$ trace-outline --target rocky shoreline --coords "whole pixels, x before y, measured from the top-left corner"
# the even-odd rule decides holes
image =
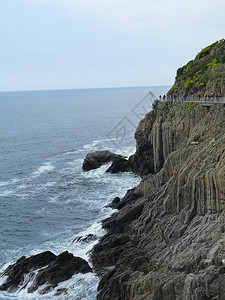
[[[82,259],[74,256],[66,251],[57,256],[53,252],[47,251],[27,258],[22,256],[15,264],[8,267],[1,276],[8,276],[6,281],[0,286],[0,290],[15,292],[24,288],[30,293],[37,290],[42,294],[54,290],[56,296],[67,292],[57,287],[59,282],[67,280],[77,273],[95,272],[100,278],[97,299],[102,300],[225,300],[225,107],[222,103],[205,107],[200,104],[165,101],[157,101],[152,109],[139,124],[135,134],[137,152],[128,158],[106,151],[102,151],[88,154],[83,165],[84,171],[97,168],[106,163],[113,162],[106,172],[132,172],[142,177],[140,184],[126,193],[125,197],[121,199],[117,197],[108,205],[119,211],[101,223],[107,232],[94,247],[91,254],[92,268]],[[87,241],[94,239],[93,234],[85,237],[78,237],[78,240]]]
[[[221,105],[214,105],[210,107],[204,107],[200,104],[186,103],[173,103],[168,101],[157,103],[152,111],[140,122],[135,134],[137,144],[136,153],[127,160],[129,167],[125,171],[130,170],[135,173],[142,176],[141,183],[135,188],[127,192],[123,199],[116,198],[111,205],[119,210],[109,218],[103,221],[103,226],[108,232],[92,250],[92,262],[95,270],[107,270],[101,278],[98,290],[97,300],[148,300],[203,300],[210,299],[225,300],[225,107]],[[121,167],[117,164],[117,171],[123,171],[124,161]]]

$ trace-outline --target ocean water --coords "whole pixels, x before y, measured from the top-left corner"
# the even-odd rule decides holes
[[[13,263],[23,255],[28,256],[36,254],[42,251],[50,250],[57,254],[67,250],[75,255],[90,261],[89,254],[91,249],[104,232],[101,226],[101,220],[111,215],[113,211],[105,206],[117,196],[123,197],[127,190],[139,184],[140,178],[130,173],[111,174],[105,173],[108,165],[103,166],[99,169],[86,172],[82,172],[82,162],[87,153],[98,150],[108,149],[114,152],[128,156],[135,151],[134,131],[139,121],[150,108],[153,98],[165,94],[169,87],[144,87],[140,88],[124,88],[15,92],[0,92],[0,243],[0,272]],[[96,298],[99,279],[95,274],[90,273],[85,275],[77,274],[67,281],[60,283],[58,288],[66,287],[68,291],[65,295],[61,295],[60,299],[82,299],[91,300]],[[37,292],[29,295],[24,288],[13,294],[0,291],[0,300],[15,299],[58,299],[54,291],[45,295],[41,295]],[[96,239],[88,243],[74,241],[75,237],[84,236],[88,234],[94,234]],[[0,276],[0,284],[6,279]]]

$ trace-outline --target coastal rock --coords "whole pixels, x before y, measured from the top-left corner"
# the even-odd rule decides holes
[[[136,131],[137,145],[137,151],[130,159],[133,163],[133,171],[143,177],[141,183],[135,188],[130,191],[114,205],[119,211],[103,222],[103,226],[108,232],[93,249],[92,258],[94,268],[105,270],[110,267],[101,278],[98,290],[97,300],[119,299],[124,300],[166,300],[170,299],[179,300],[187,300],[212,299],[225,300],[225,275],[224,271],[225,243],[224,235],[225,229],[225,139],[224,131],[225,125],[225,107],[221,105],[213,105],[209,109],[197,104],[173,103],[169,102],[160,104],[141,121]]]
[[[4,291],[14,292],[20,288],[26,288],[29,282],[28,292],[30,293],[36,290],[44,284],[48,286],[40,292],[43,294],[48,292],[60,282],[64,281],[72,277],[76,273],[85,273],[92,272],[92,270],[86,261],[81,258],[72,256],[74,255],[66,251],[57,256],[49,251],[47,251],[27,258],[25,256],[20,258],[15,264],[9,266],[4,272],[1,276],[8,276],[7,280],[4,284],[0,286],[0,290],[6,290]]]
[[[106,206],[106,207],[110,207],[114,209],[116,209],[120,201],[120,198],[119,197],[115,197],[111,203],[107,205]]]
[[[47,265],[56,259],[56,255],[49,251],[46,251],[39,254],[27,258],[23,255],[20,259],[19,258],[15,264],[11,265],[5,270],[1,276],[8,276],[6,283],[0,286],[0,290],[5,290],[14,291],[18,289],[19,285],[23,284],[24,276],[29,273],[33,271],[41,268]]]
[[[98,151],[91,153],[87,154],[87,155],[84,160],[83,165],[82,167],[84,171],[90,171],[88,170],[96,169],[100,167],[104,164],[111,162],[115,162],[118,164],[120,164],[125,163],[126,159],[123,156],[115,154],[107,150],[102,150],[104,151]]]
[[[112,164],[106,171],[107,172],[113,173],[124,172],[131,172],[132,170],[132,166],[129,160],[126,159],[122,157],[118,157],[116,158],[115,158]]]
[[[86,243],[90,243],[88,242],[93,241],[97,239],[97,236],[93,234],[88,234],[84,236],[79,236],[74,239],[73,242],[73,243],[75,242]]]

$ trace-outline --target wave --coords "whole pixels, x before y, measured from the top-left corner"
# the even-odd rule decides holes
[[[75,299],[83,299],[87,300],[96,299],[96,295],[97,287],[99,280],[97,276],[93,273],[82,274],[80,273],[76,274],[70,279],[65,281],[58,284],[56,289],[54,289],[48,293],[42,295],[41,293],[47,285],[40,286],[38,290],[32,293],[28,293],[28,289],[35,279],[35,273],[28,273],[24,280],[23,284],[21,289],[14,294],[10,294],[6,292],[1,292],[0,296],[2,300],[25,300],[23,299],[32,300],[50,300],[54,299],[67,300]],[[57,290],[63,292],[58,294],[57,295]],[[28,280],[32,280],[28,284],[27,283]],[[27,287],[24,289],[22,288],[23,286]],[[66,290],[65,294],[62,290]]]
[[[92,143],[84,145],[83,148],[86,150],[101,150],[106,149],[110,146],[109,143],[109,142],[113,142],[117,140],[117,138],[105,138],[107,139],[96,140],[95,139]]]
[[[15,193],[15,191],[13,190],[4,190],[6,191],[2,191],[0,194],[0,197],[6,197],[11,195]]]
[[[15,178],[7,181],[3,181],[1,182],[0,180],[0,187],[2,187],[16,183],[20,181],[20,179]]]
[[[37,177],[46,172],[51,172],[55,167],[49,162],[46,163],[42,166],[37,169],[37,170],[32,173],[33,176],[36,177]]]
[[[86,151],[82,149],[79,150],[73,150],[66,152],[63,154],[62,155],[63,157],[66,156],[80,153]]]
[[[111,162],[110,162],[106,164],[105,164],[100,167],[96,169],[90,170],[91,171],[81,173],[81,175],[80,176],[85,178],[88,179],[92,179],[96,180],[98,178],[103,177],[103,179],[107,179],[107,175],[106,171],[109,167],[111,164]]]

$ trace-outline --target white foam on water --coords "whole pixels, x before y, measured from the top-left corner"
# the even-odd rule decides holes
[[[105,138],[107,139],[98,140],[94,140],[92,143],[84,145],[83,148],[86,150],[90,150],[88,151],[93,150],[91,151],[103,150],[110,149],[108,148],[112,145],[108,144],[111,142],[115,142],[119,140],[118,138]],[[128,139],[133,138],[133,134],[132,136],[129,136]],[[118,143],[114,144],[117,145],[117,144]]]
[[[99,280],[97,276],[93,273],[89,273],[85,274],[78,274],[74,275],[71,279],[67,281],[67,285],[68,289],[67,294],[59,296],[64,300],[70,300],[74,299],[79,300],[91,300],[96,299],[97,293],[97,288]],[[60,283],[58,288],[62,288],[66,286],[63,284],[64,283]]]
[[[57,183],[53,181],[49,181],[41,186],[44,188],[46,188],[54,186],[54,185]]]
[[[50,187],[56,184],[56,182],[54,181],[49,181],[43,186],[48,187]]]
[[[94,140],[92,143],[84,145],[83,148],[86,150],[103,150],[108,149],[109,145],[110,147],[110,142],[115,142],[121,139],[115,138],[106,138],[104,139],[98,140]],[[133,133],[132,135],[128,137],[130,140],[131,136],[133,139]]]
[[[46,210],[47,209],[43,208],[39,210],[37,210],[37,214],[41,214],[42,216],[43,212],[44,214]]]
[[[87,144],[82,147],[86,150],[97,150],[98,148],[102,148],[104,146],[103,143],[105,140],[94,140],[91,144]]]
[[[47,285],[45,284],[40,286],[38,290],[32,293],[28,293],[26,289],[19,290],[14,296],[9,295],[9,298],[4,298],[0,300],[10,299],[14,299],[23,300],[27,299],[32,300],[50,300],[54,299],[67,300],[91,300],[96,299],[97,290],[97,286],[99,281],[98,277],[93,273],[83,274],[79,273],[74,275],[71,279],[65,281],[58,284],[58,286],[48,293],[43,295],[39,294]],[[57,296],[56,295],[57,290],[61,289],[67,289],[66,293],[63,293]]]
[[[0,274],[6,270],[11,263],[12,265],[12,262],[7,262],[5,263],[4,263],[2,267],[0,269]],[[12,251],[11,250],[11,252],[12,252]],[[1,278],[1,277],[0,276],[0,278]]]
[[[8,276],[0,276],[0,286],[5,283],[6,283],[7,279]]]
[[[76,154],[86,151],[83,149],[79,149],[81,150],[75,150],[69,151],[61,155],[64,157],[70,155]]]
[[[82,168],[83,159],[81,158],[77,158],[79,159],[73,159],[75,160],[71,161],[65,163],[65,167],[58,171],[59,173],[69,175],[67,174],[71,174],[75,172],[81,171],[81,166]]]
[[[48,202],[54,204],[59,202],[58,199],[59,199],[59,195],[56,195],[48,198]]]
[[[22,193],[20,194],[16,193],[15,196],[16,196],[23,199],[27,198],[29,196],[28,192],[26,195],[26,193]]]
[[[20,190],[28,188],[30,186],[27,184],[23,184],[18,186],[17,185],[17,190]]]
[[[108,163],[103,165],[97,169],[94,169],[86,172],[82,172],[81,175],[85,178],[91,178],[95,179],[99,177],[100,177],[107,175],[107,173],[105,172],[109,167],[111,164],[112,163]]]
[[[134,146],[128,146],[126,147],[122,148],[124,149],[118,149],[114,152],[117,154],[124,155],[122,156],[128,157],[135,153],[136,149]]]
[[[73,238],[68,248],[75,256],[78,256],[84,259],[89,262],[90,266],[91,265],[90,258],[90,252],[93,248],[98,242],[101,237],[106,233],[105,229],[102,228],[102,225],[101,220],[102,220],[112,215],[112,213],[116,212],[118,210],[114,210],[108,207],[109,208],[104,208],[100,210],[99,219],[90,226],[85,230],[80,232],[76,235]],[[87,242],[81,240],[76,242],[76,238],[81,237],[88,237],[89,235],[93,235],[93,239]]]
[[[73,165],[71,166],[77,165],[75,166],[80,165],[81,165],[83,161],[83,159],[81,158],[77,159],[76,159],[72,161],[66,163],[66,165]]]
[[[16,193],[15,192],[14,190],[6,190],[1,192],[0,193],[0,197],[4,197],[9,196]]]
[[[37,169],[37,170],[32,173],[33,176],[36,177],[37,177],[46,172],[51,172],[55,167],[49,162],[46,163],[42,166]]]
[[[6,181],[4,181],[0,182],[0,187],[2,187],[12,184],[16,183],[20,181],[21,180],[17,178],[13,178],[13,179]]]

